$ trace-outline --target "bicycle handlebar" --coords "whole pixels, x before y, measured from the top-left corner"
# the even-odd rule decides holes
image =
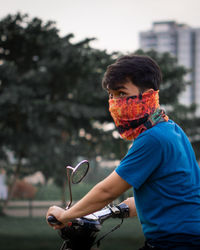
[[[121,204],[114,206],[112,206],[108,205],[108,207],[91,214],[88,215],[81,218],[77,218],[73,220],[74,223],[81,224],[82,219],[90,221],[99,221],[101,225],[106,219],[107,219],[111,217],[116,218],[127,218],[129,215],[129,208],[125,203],[121,203]],[[47,219],[50,224],[55,225],[61,225],[62,223],[57,220],[54,216],[49,216],[48,219]]]
[[[125,203],[121,203],[121,204],[113,206],[111,206],[109,205],[108,207],[91,214],[83,217],[84,218],[90,220],[97,220],[101,223],[102,223],[107,219],[111,217],[116,218],[125,218],[129,216],[129,208]]]

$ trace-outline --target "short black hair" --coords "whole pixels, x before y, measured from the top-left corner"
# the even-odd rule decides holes
[[[162,78],[162,74],[160,69],[157,63],[153,59],[148,56],[137,55],[129,55],[120,57],[115,63],[108,66],[103,78],[102,83],[102,87],[105,89],[114,89],[119,84],[124,84],[130,81],[139,88],[141,92],[151,88],[155,90],[159,89]]]

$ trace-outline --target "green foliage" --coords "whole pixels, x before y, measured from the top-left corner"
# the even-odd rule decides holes
[[[45,200],[50,201],[57,200],[61,200],[62,195],[62,191],[60,187],[54,184],[50,184],[52,185],[46,185],[39,187],[38,186],[37,192],[35,198],[35,200],[40,200],[44,201]],[[76,201],[82,198],[94,185],[95,184],[81,183],[76,185],[74,185],[72,183],[72,187],[73,201]],[[66,185],[66,193],[67,201],[69,198],[68,187]]]
[[[163,105],[172,105],[176,103],[178,103],[178,97],[181,92],[185,90],[185,86],[190,83],[185,81],[184,77],[187,72],[189,72],[187,69],[182,66],[178,65],[177,59],[170,54],[168,53],[159,53],[153,50],[151,50],[147,52],[141,51],[143,50],[139,50],[134,53],[142,55],[147,55],[154,59],[157,63],[161,69],[162,75],[163,80],[160,87],[160,104]]]
[[[40,200],[42,201],[47,200],[45,201],[61,200],[62,195],[62,191],[60,187],[56,185],[46,185],[38,188],[37,191],[35,198],[35,200]],[[76,201],[81,199],[86,194],[90,191],[97,182],[95,183],[90,183],[84,182],[77,185],[73,185],[72,183],[72,189],[73,201]],[[131,188],[130,190],[125,193],[121,198],[120,201],[121,201],[130,196],[132,196],[133,192]],[[66,186],[66,192],[65,190],[66,198],[68,201],[69,199],[68,186],[67,188]]]
[[[49,200],[51,201],[56,200],[61,200],[61,188],[54,184],[48,185],[49,184],[45,185],[44,185],[37,188],[37,192],[35,198],[35,200],[44,200],[42,201]]]
[[[71,43],[72,33],[64,37],[60,37],[54,23],[49,21],[45,24],[38,18],[29,19],[28,15],[23,15],[19,14],[7,17],[0,21],[0,30],[1,34],[0,41],[0,110],[0,143],[1,155],[6,158],[8,150],[13,152],[19,172],[26,174],[41,169],[47,178],[54,176],[57,182],[60,186],[64,181],[65,164],[73,164],[79,155],[88,155],[95,158],[96,150],[91,150],[97,142],[95,135],[99,134],[98,130],[93,127],[94,122],[98,121],[100,122],[108,120],[108,111],[104,108],[105,102],[105,94],[101,89],[101,79],[107,65],[113,61],[112,56],[103,51],[97,50],[90,47],[89,42],[94,39],[86,39],[75,44]],[[89,140],[87,136],[79,137],[80,129],[84,129],[86,136],[89,132]]]

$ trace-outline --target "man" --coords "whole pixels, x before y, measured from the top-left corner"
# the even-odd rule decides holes
[[[164,111],[159,107],[159,87],[162,79],[160,70],[157,64],[149,57],[133,55],[119,58],[116,62],[108,67],[103,79],[102,85],[108,91],[109,97],[109,110],[113,118],[117,128],[123,139],[128,140],[134,140],[133,144],[126,155],[122,160],[120,164],[108,177],[98,184],[82,199],[71,208],[67,210],[54,206],[49,209],[46,216],[53,215],[64,225],[58,226],[52,226],[56,229],[63,227],[67,222],[74,218],[84,216],[100,209],[115,199],[132,186],[134,190],[134,198],[130,198],[124,201],[130,208],[130,217],[138,215],[141,222],[146,241],[144,249],[179,249],[183,250],[200,249],[200,170],[190,143],[187,137],[180,127],[168,118]]]

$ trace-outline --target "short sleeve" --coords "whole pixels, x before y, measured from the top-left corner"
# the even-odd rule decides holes
[[[122,160],[119,165],[116,169],[117,174],[135,188],[139,188],[161,164],[162,160],[162,146],[160,142],[154,137],[149,134],[144,132],[144,133],[139,136],[134,142],[132,146],[129,150],[127,154]]]

